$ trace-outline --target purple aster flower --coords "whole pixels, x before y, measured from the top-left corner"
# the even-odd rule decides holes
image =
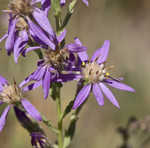
[[[16,83],[15,83],[12,85],[10,85],[6,79],[1,76],[0,77],[0,104],[4,104],[3,103],[7,104],[7,105],[2,114],[0,118],[0,130],[1,132],[5,124],[8,113],[10,109],[10,108],[14,107],[18,107],[20,105],[24,108],[27,113],[34,119],[41,122],[42,118],[40,114],[31,103],[22,96],[22,93],[21,88],[17,87]]]
[[[44,93],[44,98],[47,98],[48,96],[51,82],[64,82],[76,79],[78,78],[78,75],[75,73],[73,72],[79,70],[79,68],[77,68],[76,56],[77,54],[86,50],[86,47],[83,46],[75,42],[75,43],[68,44],[62,49],[56,48],[55,50],[49,49],[51,48],[45,49],[44,55],[44,59],[43,59],[39,61],[38,62],[36,71],[34,72],[25,79],[20,85],[20,87],[21,87],[31,81],[35,81],[35,82],[26,87],[24,87],[24,91],[32,90],[42,85]],[[55,42],[57,48],[58,46],[64,38],[66,33],[63,32],[60,36],[56,38],[57,42]],[[31,49],[35,50],[35,47],[25,50],[25,54],[29,51],[33,50]]]
[[[49,46],[54,50],[55,46],[52,41],[55,35],[49,21],[46,13],[47,13],[50,7],[50,0],[14,0],[10,2],[9,6],[9,10],[5,10],[3,11],[9,13],[9,24],[8,31],[0,40],[0,42],[5,39],[6,39],[5,47],[9,55],[15,50],[14,54],[15,56],[15,61],[17,62],[18,55],[19,55],[24,51],[25,47],[26,46],[29,39],[28,39],[30,36],[30,40],[35,39],[39,44],[43,43]],[[36,5],[37,2],[41,2],[42,6],[41,10]],[[52,36],[50,40],[48,36]]]
[[[119,79],[115,79],[111,77],[109,73],[107,71],[107,67],[105,67],[105,63],[107,59],[108,54],[110,45],[110,41],[106,40],[103,46],[97,50],[96,50],[91,59],[92,60],[88,60],[88,57],[85,51],[79,54],[80,59],[81,57],[82,62],[81,73],[82,79],[86,85],[80,90],[76,98],[74,103],[73,108],[74,109],[78,108],[82,103],[86,100],[90,93],[92,91],[97,101],[100,106],[104,105],[104,98],[103,94],[105,95],[112,104],[118,108],[120,108],[119,104],[115,97],[108,87],[106,85],[125,91],[134,92],[135,90],[129,86],[125,84],[121,83]],[[77,42],[81,44],[81,43],[77,38],[76,41]]]

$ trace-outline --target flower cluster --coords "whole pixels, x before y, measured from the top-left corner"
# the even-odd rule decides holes
[[[48,97],[51,84],[59,83],[63,84],[69,81],[75,80],[79,83],[82,82],[82,88],[78,92],[75,99],[73,104],[72,109],[77,109],[88,97],[91,91],[92,91],[97,101],[100,106],[104,105],[104,98],[103,94],[108,98],[110,102],[118,108],[120,108],[119,104],[110,90],[106,85],[122,90],[127,91],[134,92],[134,89],[127,85],[122,83],[120,78],[113,78],[108,71],[110,69],[106,66],[106,62],[110,47],[110,41],[108,40],[104,41],[104,43],[101,48],[97,49],[94,53],[91,59],[89,60],[87,52],[87,47],[82,45],[81,41],[77,38],[74,38],[74,43],[65,43],[66,31],[65,27],[60,26],[59,29],[55,31],[52,26],[48,18],[49,11],[52,6],[52,1],[54,4],[54,1],[48,0],[12,0],[9,5],[8,9],[3,12],[8,13],[9,17],[9,21],[8,30],[4,36],[0,40],[0,42],[5,39],[5,48],[8,55],[13,54],[16,64],[20,55],[26,57],[29,52],[36,52],[40,58],[37,62],[37,68],[18,85],[14,82],[11,86],[6,79],[0,76],[0,104],[6,103],[7,105],[2,114],[0,118],[0,132],[3,128],[9,111],[11,107],[13,107],[17,116],[18,116],[21,123],[24,115],[24,112],[37,121],[41,121],[43,120],[39,112],[35,108],[28,100],[23,97],[24,92],[29,91],[35,89],[40,86],[42,86],[45,100]],[[38,147],[44,147],[46,138],[44,134],[38,131],[32,131],[30,134],[32,138],[31,142],[33,146]],[[58,4],[56,3],[60,8],[66,4],[66,0],[57,0]],[[59,19],[60,17],[55,16],[57,21],[60,21],[57,25],[59,26],[61,21]],[[87,6],[88,6],[88,0],[82,0]],[[22,117],[20,120],[20,115]]]

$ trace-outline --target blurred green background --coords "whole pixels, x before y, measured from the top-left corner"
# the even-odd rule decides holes
[[[136,89],[136,93],[134,94],[126,92],[117,91],[112,89],[117,99],[120,102],[121,110],[116,109],[106,98],[104,107],[99,107],[94,97],[91,95],[89,99],[81,112],[75,137],[70,148],[117,148],[121,143],[121,139],[116,130],[118,126],[126,124],[130,116],[134,115],[139,118],[142,118],[150,113],[150,70],[149,66],[150,62],[150,0],[89,0],[90,5],[88,9],[82,2],[79,2],[70,23],[67,28],[68,30],[67,36],[68,42],[72,42],[74,37],[79,37],[83,44],[88,47],[88,52],[91,56],[93,52],[100,47],[106,39],[111,41],[111,47],[108,62],[112,65],[116,65],[112,72],[116,76],[124,76],[124,82],[130,85]],[[19,84],[28,75],[35,70],[38,57],[33,53],[29,53],[26,58],[19,58],[18,64],[14,64],[13,56],[9,57],[6,54],[4,47],[4,42],[2,42],[0,46],[3,50],[0,50],[0,74],[5,77],[10,81],[12,81],[14,77]],[[9,113],[6,125],[2,133],[0,133],[0,148],[31,148],[29,135],[19,124],[16,119],[13,110]],[[34,91],[27,93],[26,98],[30,99],[33,104],[49,119],[51,119],[54,124],[56,123],[56,111],[55,104],[52,99],[44,100],[42,90],[43,89],[39,88]],[[72,83],[65,84],[62,93],[63,107],[73,98],[76,86],[76,82],[70,82]],[[0,12],[0,37],[7,31],[8,20],[7,16]],[[8,0],[0,0],[0,10],[7,8]],[[56,136],[47,130],[46,130],[50,140],[54,141]],[[68,122],[63,122],[66,127]]]

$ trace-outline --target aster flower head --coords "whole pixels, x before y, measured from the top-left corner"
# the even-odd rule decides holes
[[[102,106],[104,105],[104,98],[103,94],[105,95],[112,104],[118,108],[120,108],[119,104],[115,97],[108,87],[105,85],[108,85],[115,88],[126,91],[134,92],[134,89],[129,86],[125,84],[121,83],[119,79],[116,79],[110,76],[111,75],[107,72],[107,68],[105,65],[109,51],[110,46],[110,42],[107,40],[106,40],[101,48],[97,49],[90,60],[89,60],[86,52],[83,52],[83,53],[79,55],[82,61],[81,74],[82,80],[84,81],[85,85],[79,92],[75,100],[73,107],[73,109],[76,109],[78,107],[86,100],[90,93],[92,91],[99,105]],[[77,41],[78,42],[79,42],[78,38]]]
[[[57,48],[54,50],[50,48],[43,50],[44,52],[44,58],[38,61],[37,68],[34,72],[25,79],[20,85],[20,87],[21,87],[31,81],[35,81],[34,82],[26,87],[24,87],[24,91],[28,91],[36,88],[42,85],[44,93],[44,98],[47,98],[48,96],[51,82],[64,82],[76,79],[78,75],[77,75],[73,72],[76,71],[78,68],[76,66],[75,54],[85,51],[87,48],[78,44],[76,43],[77,42],[73,43],[65,45],[65,47],[61,49]],[[59,43],[64,39],[65,35],[64,31],[57,39],[56,47],[58,47]],[[25,54],[33,49],[34,50],[35,50],[34,46],[33,48],[27,49]]]
[[[13,83],[15,84],[10,85],[6,79],[1,76],[0,77],[0,104],[7,104],[7,105],[2,114],[0,118],[0,130],[1,132],[5,124],[8,113],[10,109],[10,108],[15,107],[20,107],[24,108],[25,111],[34,119],[38,121],[41,121],[42,119],[40,114],[35,108],[28,100],[23,97],[22,93],[21,88],[17,86],[15,82]]]

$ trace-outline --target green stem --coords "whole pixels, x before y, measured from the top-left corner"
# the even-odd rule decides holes
[[[77,0],[73,0],[69,5],[68,11],[65,17],[60,30],[63,30],[67,25],[68,24],[71,17],[74,11],[74,9],[77,3]]]
[[[63,148],[63,122],[61,118],[62,113],[61,110],[61,102],[60,95],[57,96],[60,96],[56,98],[57,107],[58,121],[58,132],[59,130],[58,137],[58,144],[59,148]],[[59,87],[59,92],[56,93],[60,93],[60,89]]]
[[[42,117],[43,123],[50,129],[55,133],[58,134],[59,132],[57,128],[53,127],[49,119],[48,121],[43,115]]]

